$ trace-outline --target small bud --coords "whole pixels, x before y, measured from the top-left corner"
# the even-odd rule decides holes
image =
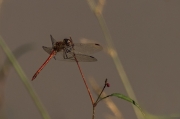
[[[105,84],[107,85],[105,86],[110,87],[110,84],[108,83]]]

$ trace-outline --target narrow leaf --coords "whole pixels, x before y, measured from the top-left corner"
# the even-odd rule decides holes
[[[36,106],[40,112],[42,116],[43,119],[50,119],[50,117],[42,104],[35,91],[29,82],[29,81],[27,77],[22,69],[19,64],[15,57],[10,50],[4,41],[1,37],[0,35],[0,46],[3,50],[12,64],[19,76],[24,85],[32,98]]]
[[[114,93],[112,94],[107,96],[100,99],[98,102],[108,97],[113,96],[120,98],[127,101],[131,103],[137,107],[138,107],[141,112],[145,115],[139,105],[132,99],[122,94],[118,93]]]

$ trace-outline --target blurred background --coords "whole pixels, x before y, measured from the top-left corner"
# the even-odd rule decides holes
[[[60,41],[71,36],[74,42],[80,42],[84,39],[88,39],[88,42],[95,42],[101,44],[104,48],[104,50],[93,55],[99,60],[97,62],[79,63],[87,80],[93,77],[100,87],[103,87],[106,77],[111,86],[104,91],[108,94],[115,93],[120,93],[128,95],[124,87],[111,57],[106,52],[107,45],[104,36],[97,20],[86,1],[74,0],[53,0],[49,1],[37,0],[0,0],[0,34],[12,51],[25,44],[34,44],[33,50],[26,52],[18,58],[18,61],[25,72],[28,78],[52,119],[68,119],[91,118],[92,114],[92,108],[90,100],[77,67],[76,63],[51,60],[34,81],[31,81],[32,76],[48,57],[47,53],[43,51],[42,46],[51,46],[50,33],[55,39]],[[141,107],[149,113],[156,115],[170,115],[180,113],[180,97],[179,93],[180,81],[180,21],[180,0],[155,0],[147,1],[143,0],[133,1],[135,0],[127,1],[121,0],[119,1],[106,1],[103,11],[104,18],[108,27],[117,51],[118,55],[121,60],[134,92]],[[0,89],[0,113],[3,119],[40,119],[42,118],[36,107],[20,79],[13,67],[5,79],[1,80]],[[137,119],[131,104],[123,100],[111,98],[122,114],[122,119]],[[106,104],[102,102],[97,106],[95,119],[102,118],[116,118]],[[2,66],[6,57],[3,51],[0,49],[0,66]],[[97,96],[89,82],[87,81],[95,100]]]

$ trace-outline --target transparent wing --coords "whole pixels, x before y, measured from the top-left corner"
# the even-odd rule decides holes
[[[72,51],[72,48],[71,47],[67,48],[66,47],[66,52],[69,51],[67,52],[69,53],[65,53],[63,49],[61,52],[57,52],[57,53],[54,57],[55,59],[63,61],[75,61],[75,59],[72,52],[76,53],[76,59],[80,62],[93,62],[98,60],[92,56],[86,54],[92,54],[102,50],[102,46],[98,45],[100,44],[90,43],[85,44],[81,43],[75,43],[74,46],[74,50]],[[47,47],[43,46],[43,49],[49,54],[51,54],[52,50],[53,50],[52,47]],[[53,44],[53,39],[52,42]]]
[[[42,47],[48,54],[52,54],[51,53],[53,49],[51,47],[47,47],[43,46]],[[54,58],[56,61],[55,55]]]
[[[42,46],[42,47],[44,50],[45,51],[49,54],[51,54],[51,53],[53,49],[50,47]]]
[[[51,36],[53,35],[50,35],[52,44],[52,48],[56,43],[56,40]]]
[[[75,60],[74,55],[73,57],[73,53],[66,53],[66,54],[62,52],[58,52],[55,57],[57,60],[65,61],[74,62]],[[78,61],[79,62],[94,62],[98,60],[95,58],[95,57],[87,55],[81,54],[76,54],[76,58]]]
[[[77,54],[92,54],[100,51],[104,48],[99,44],[93,43],[85,43],[87,44],[81,43],[74,43],[74,52]]]

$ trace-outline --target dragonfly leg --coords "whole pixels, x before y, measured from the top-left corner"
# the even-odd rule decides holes
[[[66,48],[64,48],[63,53],[64,60],[65,59],[69,59],[68,55],[66,54],[70,52],[71,51]]]
[[[63,54],[63,58],[66,59],[67,59],[67,55],[64,47]]]
[[[72,59],[73,58],[73,54],[72,56],[73,52],[71,51],[73,51],[72,47],[65,47],[63,51],[63,58],[66,59]]]

